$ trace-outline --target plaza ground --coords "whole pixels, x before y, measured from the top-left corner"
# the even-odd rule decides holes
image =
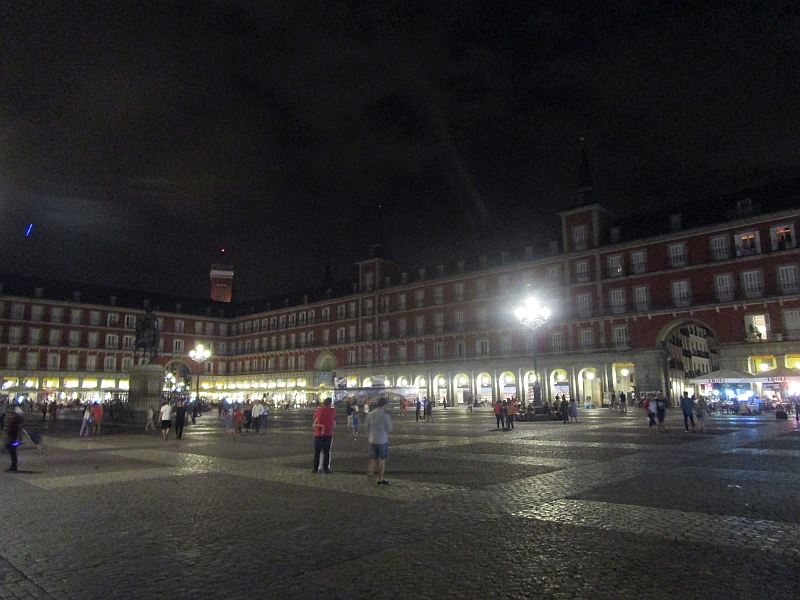
[[[712,416],[707,435],[685,433],[679,411],[670,409],[667,434],[649,433],[643,412],[581,411],[580,424],[519,423],[513,432],[496,431],[491,412],[436,409],[436,423],[416,423],[412,412],[405,418],[395,412],[386,487],[364,476],[366,436],[350,437],[340,414],[333,445],[332,475],[311,475],[312,440],[311,411],[276,411],[262,435],[226,436],[214,415],[206,414],[177,441],[139,428],[112,426],[97,438],[77,438],[79,423],[67,420],[41,425],[33,412],[28,423],[45,437],[42,449],[22,445],[19,474],[1,473],[0,598],[638,598],[797,598],[800,594],[800,438],[795,421],[778,421],[771,417]]]

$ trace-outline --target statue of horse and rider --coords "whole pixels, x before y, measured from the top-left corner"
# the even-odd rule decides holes
[[[139,351],[141,348],[144,364],[151,364],[157,359],[160,342],[160,332],[158,328],[158,321],[149,308],[142,319],[137,323],[134,347],[134,363],[137,360]]]

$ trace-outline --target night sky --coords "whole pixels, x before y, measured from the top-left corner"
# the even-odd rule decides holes
[[[0,271],[204,297],[211,262],[233,262],[240,300],[321,284],[329,253],[335,278],[346,278],[379,238],[378,204],[384,205],[387,240],[393,255],[408,269],[547,241],[559,235],[556,212],[572,205],[578,179],[582,136],[602,202],[619,216],[687,202],[800,175],[800,3],[780,0],[711,2],[651,1],[474,1],[304,0],[233,2],[106,1],[96,3],[46,0],[0,3]]]

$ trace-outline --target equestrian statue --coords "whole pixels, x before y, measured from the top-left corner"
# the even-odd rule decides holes
[[[158,321],[149,308],[148,308],[143,318],[137,323],[134,350],[134,362],[136,362],[139,350],[142,349],[143,364],[151,364],[157,359],[160,342],[160,332],[158,328]]]

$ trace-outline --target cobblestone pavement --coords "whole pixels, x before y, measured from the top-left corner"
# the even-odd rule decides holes
[[[670,411],[666,435],[648,431],[644,415],[582,410],[580,424],[518,423],[514,432],[497,431],[489,411],[438,410],[436,423],[427,424],[396,414],[385,487],[364,476],[366,435],[354,439],[345,431],[343,414],[333,443],[332,475],[311,475],[311,412],[278,411],[263,434],[225,435],[213,415],[205,415],[178,440],[115,425],[98,438],[77,438],[77,422],[31,423],[46,439],[41,449],[22,444],[19,474],[2,473],[0,504],[3,526],[0,550],[0,598],[643,598],[800,598],[800,435],[794,421],[779,422],[769,417],[712,416],[707,435],[684,433],[679,413]]]

